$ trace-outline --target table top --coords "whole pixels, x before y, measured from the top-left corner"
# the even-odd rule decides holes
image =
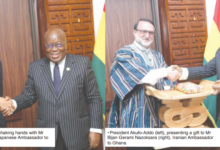
[[[150,96],[153,96],[159,99],[160,100],[175,100],[186,99],[195,98],[204,97],[212,94],[213,92],[214,94],[214,89],[212,88],[212,84],[213,86],[215,82],[206,80],[202,80],[199,85],[203,86],[204,90],[203,92],[194,94],[186,94],[182,92],[175,90],[158,90],[152,87],[153,86],[146,85],[146,94]]]

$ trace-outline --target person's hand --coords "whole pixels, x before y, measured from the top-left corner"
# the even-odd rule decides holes
[[[6,99],[2,97],[0,97],[0,111],[2,112],[6,110],[8,109],[5,107],[7,107],[5,103]]]
[[[10,105],[8,108],[10,111],[9,112],[4,114],[4,112],[2,113],[6,116],[9,116],[10,115],[15,111],[15,107],[13,103],[11,98],[8,96],[5,97],[5,98],[8,102]]]
[[[91,149],[97,147],[99,145],[100,141],[101,134],[93,132],[90,132],[89,135],[89,141],[90,145],[89,149]]]
[[[6,96],[5,98],[1,97],[0,100],[0,111],[5,115],[3,116],[8,116],[14,112],[15,108],[13,103],[10,97]]]
[[[217,80],[212,87],[213,87],[214,91],[215,90],[213,94],[214,95],[220,94],[220,80]]]
[[[181,77],[182,73],[182,70],[176,65],[172,66],[171,66],[167,68],[167,78],[172,81],[176,81],[177,80]]]
[[[182,69],[177,65],[172,65],[172,71],[176,70],[180,73],[180,77],[182,74]]]

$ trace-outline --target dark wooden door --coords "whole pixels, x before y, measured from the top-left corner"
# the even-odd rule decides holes
[[[52,27],[58,27],[64,30],[67,37],[67,49],[68,53],[73,54],[81,55],[89,57],[92,60],[93,55],[94,43],[95,42],[94,37],[94,30],[93,13],[93,9],[92,0],[38,0],[38,17],[40,33],[41,52],[41,56],[45,58],[45,53],[43,37],[46,30]]]
[[[29,5],[28,0],[0,0],[0,19],[1,17],[0,26],[0,60],[2,61],[3,69],[3,87],[4,89],[3,96],[9,96],[13,98],[21,93],[24,87],[27,76],[29,65],[34,59],[33,52],[33,47],[31,35],[31,25],[30,20]],[[32,107],[28,108],[10,116],[11,117],[6,117],[7,123],[7,127],[12,128],[16,128],[35,127],[35,123],[37,115],[37,104],[34,104]],[[35,150],[39,148],[1,148],[4,150]]]
[[[160,0],[160,14],[161,22],[163,22],[163,25],[161,25],[161,31],[164,36],[163,43],[163,54],[165,57],[166,62],[170,65],[175,64],[185,67],[195,67],[203,65],[203,57],[207,39],[207,33],[206,10],[206,5],[205,0],[186,0],[182,1],[176,0]]]

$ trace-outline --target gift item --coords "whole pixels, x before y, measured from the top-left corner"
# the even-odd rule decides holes
[[[204,90],[203,86],[198,85],[190,82],[185,82],[187,83],[179,83],[175,85],[175,89],[182,92],[187,94],[191,94],[200,93],[204,91]]]

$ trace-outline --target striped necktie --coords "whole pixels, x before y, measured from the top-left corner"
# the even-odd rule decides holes
[[[56,64],[54,68],[54,85],[56,94],[58,97],[60,85],[61,80],[60,77],[60,73],[58,64]]]

